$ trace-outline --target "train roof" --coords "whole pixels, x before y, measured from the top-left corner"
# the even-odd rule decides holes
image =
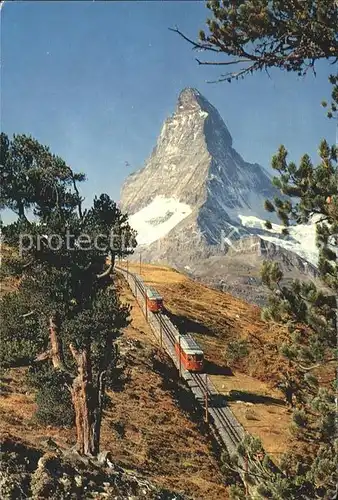
[[[183,335],[176,335],[176,343],[180,344],[182,350],[188,354],[199,354],[204,355],[203,351],[196,341],[194,340],[190,334],[187,334]]]
[[[147,287],[146,290],[147,297],[150,299],[154,299],[163,300],[161,295],[159,294],[155,288],[151,287]]]

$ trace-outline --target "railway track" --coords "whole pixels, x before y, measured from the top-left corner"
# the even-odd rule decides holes
[[[229,409],[225,406],[221,407],[213,406],[213,398],[216,394],[210,390],[207,383],[202,374],[191,374],[192,378],[202,391],[204,391],[209,399],[209,403],[208,403],[210,411],[213,410],[213,411],[226,431],[232,443],[234,448],[236,449],[238,444],[240,443],[244,436],[237,430],[236,425],[232,420],[231,416],[228,415]]]
[[[227,413],[231,411],[227,406],[219,407],[213,404],[214,400],[221,396],[213,387],[207,375],[203,374],[190,372],[190,377],[203,394],[206,394],[208,398],[208,405],[209,409],[218,419],[226,430],[233,445],[236,448],[238,444],[242,439],[243,435],[240,431],[236,429],[236,423],[231,420],[235,420]],[[175,336],[161,314],[158,319],[171,342],[173,349],[175,344]],[[241,429],[241,425],[237,427]]]
[[[207,410],[212,424],[226,446],[230,454],[235,452],[239,443],[243,440],[245,433],[243,428],[234,416],[225,399],[215,388],[207,375],[203,373],[193,373],[182,369],[182,375],[197,398],[201,404],[207,403]],[[179,364],[175,351],[175,337],[179,332],[165,313],[159,314],[154,314],[146,310],[145,291],[145,285],[140,277],[120,267],[116,267],[117,271],[124,275],[132,291],[144,312],[148,321],[158,337],[161,336],[169,354],[178,368]]]

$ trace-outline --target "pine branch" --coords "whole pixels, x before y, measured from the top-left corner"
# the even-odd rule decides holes
[[[104,277],[109,275],[111,273],[114,266],[115,260],[115,258],[112,252],[110,252],[110,259],[111,261],[107,269],[100,274],[97,275],[97,279],[100,279]]]
[[[201,61],[197,58],[195,58],[195,59],[199,65],[206,65],[223,66],[227,66],[241,63],[250,62],[252,61],[249,59],[237,60],[225,62],[219,62],[205,61]]]
[[[336,362],[337,364],[337,358],[331,358],[327,360],[324,360],[320,363],[315,364],[310,367],[306,367],[300,364],[298,364],[298,367],[305,372],[306,371],[311,371],[313,370],[329,363]]]
[[[79,190],[77,186],[76,181],[74,176],[74,172],[70,168],[70,173],[73,186],[75,192],[77,196],[77,204],[78,212],[80,220],[84,219],[83,218],[82,203],[83,200],[80,195]]]
[[[168,28],[168,30],[176,33],[189,43],[196,49],[206,50],[218,53],[223,52],[219,49],[217,49],[213,48],[210,44],[204,44],[198,43],[194,41],[185,35],[179,30],[177,26],[174,28]]]
[[[33,310],[29,312],[25,314],[24,314],[20,317],[25,318],[26,318],[31,316],[35,314],[36,312],[37,311]]]

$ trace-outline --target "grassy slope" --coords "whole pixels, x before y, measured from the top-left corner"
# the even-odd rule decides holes
[[[208,361],[206,369],[219,391],[229,396],[229,391],[237,391],[230,394],[230,404],[236,416],[249,432],[260,437],[266,450],[278,458],[279,454],[286,450],[290,439],[289,430],[290,414],[283,402],[281,393],[274,388],[279,371],[284,369],[285,361],[278,355],[273,341],[282,338],[284,334],[280,327],[276,328],[269,327],[260,320],[260,309],[230,295],[210,288],[191,280],[182,274],[170,268],[159,266],[143,265],[141,275],[145,282],[156,287],[164,297],[165,305],[174,323],[179,326],[182,332],[192,332],[204,350]],[[224,356],[225,348],[228,341],[241,338],[249,340],[251,348],[249,356],[242,362],[236,365],[236,369],[229,369]],[[139,273],[139,265],[131,265],[130,270]]]

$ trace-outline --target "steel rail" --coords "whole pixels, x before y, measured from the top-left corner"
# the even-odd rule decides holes
[[[209,408],[210,412],[213,411],[227,433],[234,446],[236,446],[241,442],[242,438],[236,429],[235,424],[232,423],[225,410],[230,410],[226,407],[220,408],[212,405],[212,397],[215,395],[206,386],[205,382],[200,374],[195,374],[191,373],[192,378],[204,393],[205,391],[209,397],[210,395],[211,399],[209,404]]]
[[[217,418],[218,418],[224,429],[228,434],[230,439],[235,447],[240,441],[241,443],[242,437],[236,429],[234,425],[230,420],[229,416],[225,414],[226,410],[230,411],[230,409],[225,407],[223,408],[218,408],[212,405],[208,408],[210,412],[214,412]],[[206,384],[202,374],[190,372],[190,376],[199,388],[203,394],[207,393],[207,394],[211,399],[212,404],[212,398],[219,393],[211,391],[210,387]],[[162,317],[159,317],[158,321],[162,323],[162,326],[174,348],[175,342],[175,338],[173,333],[165,322]]]

